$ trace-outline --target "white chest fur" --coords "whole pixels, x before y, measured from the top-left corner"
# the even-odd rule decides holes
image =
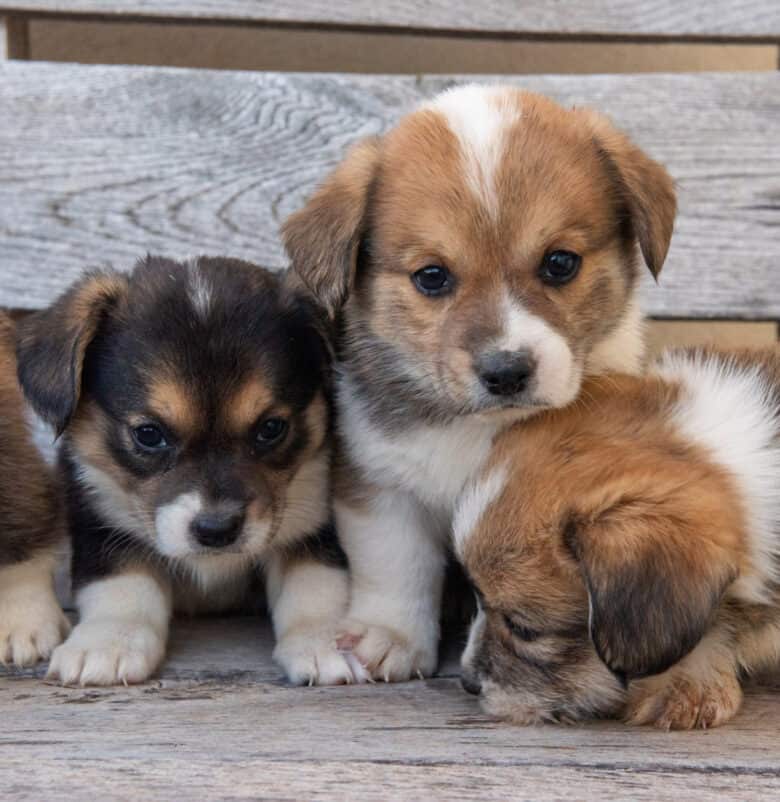
[[[472,417],[439,426],[419,425],[404,429],[396,434],[386,432],[373,425],[362,403],[352,390],[349,379],[342,378],[338,391],[340,427],[348,451],[362,478],[383,488],[404,490],[411,493],[427,506],[449,515],[459,493],[488,456],[493,438],[500,425],[496,422]]]

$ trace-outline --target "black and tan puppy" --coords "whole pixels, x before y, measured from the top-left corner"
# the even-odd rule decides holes
[[[329,351],[316,313],[277,276],[251,264],[223,258],[201,258],[182,263],[149,256],[130,274],[98,272],[87,275],[49,308],[21,324],[18,341],[21,384],[35,407],[63,436],[61,462],[67,487],[69,521],[73,547],[73,582],[80,620],[67,641],[54,652],[49,671],[65,683],[106,684],[147,680],[164,658],[170,616],[175,608],[190,612],[223,610],[243,603],[259,575],[264,578],[277,639],[275,656],[293,682],[343,682],[352,677],[344,658],[332,650],[333,628],[348,603],[345,561],[331,526],[329,502]]]
[[[621,375],[585,381],[580,399],[566,410],[551,412],[506,430],[498,437],[482,472],[460,497],[454,521],[457,550],[479,592],[481,604],[463,659],[464,687],[481,695],[486,711],[522,724],[622,714],[629,722],[679,729],[713,727],[729,719],[741,705],[741,676],[778,665],[780,653],[780,350],[750,353],[670,352],[643,378]]]
[[[34,445],[25,420],[23,397],[17,381],[14,348],[13,322],[0,312],[0,664],[28,665],[48,657],[67,631],[68,625],[54,594],[53,575],[58,548],[64,539],[60,493],[53,476]]]

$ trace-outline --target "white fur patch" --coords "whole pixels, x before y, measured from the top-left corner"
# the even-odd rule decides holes
[[[504,489],[507,479],[507,466],[501,466],[492,470],[485,476],[480,477],[465,489],[458,500],[455,510],[453,521],[453,533],[455,550],[459,557],[463,558],[463,550],[470,537],[474,534],[483,515],[490,506],[500,495]]]
[[[465,177],[473,193],[493,218],[497,217],[500,205],[496,185],[495,176],[505,152],[507,131],[519,120],[521,115],[515,100],[506,88],[472,84],[453,88],[444,92],[422,107],[438,112],[444,116],[448,125],[459,141],[465,165]]]
[[[757,368],[741,366],[723,356],[692,356],[683,352],[668,352],[662,356],[654,371],[667,380],[680,382],[685,391],[676,408],[674,421],[684,435],[709,451],[716,462],[726,468],[733,477],[745,501],[752,549],[753,575],[741,578],[735,584],[734,591],[751,601],[766,601],[766,580],[778,581],[778,557],[780,553],[780,426],[770,384]]]
[[[374,426],[351,388],[350,380],[344,375],[338,386],[341,417],[340,424],[352,457],[367,480],[385,487],[396,487],[407,491],[433,509],[443,513],[444,525],[448,525],[454,502],[466,483],[480,467],[489,453],[494,435],[500,426],[499,421],[473,416],[459,418],[446,425],[420,425],[389,435]]]
[[[557,407],[564,406],[574,400],[580,388],[582,373],[566,340],[542,318],[532,314],[520,304],[512,300],[507,293],[503,300],[503,333],[496,343],[497,349],[508,351],[529,351],[536,361],[534,401]]]
[[[353,652],[364,665],[371,665],[377,679],[406,680],[418,673],[429,674],[435,669],[438,643],[438,616],[445,562],[445,554],[435,521],[428,510],[407,492],[378,491],[368,507],[357,509],[336,501],[334,508],[339,535],[350,560],[351,603],[344,631],[360,640]]]
[[[56,556],[52,552],[47,552],[20,563],[0,567],[0,664],[30,665],[49,656],[54,648],[60,643],[69,626],[54,593],[53,575]]]
[[[267,565],[267,589],[277,643],[273,656],[284,670],[290,681],[296,684],[345,684],[356,680],[347,657],[338,650],[336,643],[336,628],[346,613],[349,600],[348,574],[346,570],[309,560],[290,566],[280,558],[273,558]]]
[[[66,641],[53,652],[48,676],[57,677],[67,685],[106,685],[143,682],[156,670],[164,656],[171,610],[171,589],[151,575],[140,572],[109,577],[89,584],[77,593],[76,598],[81,620]]]
[[[180,495],[171,502],[158,508],[155,517],[155,526],[157,534],[157,547],[162,554],[171,557],[182,557],[191,554],[193,548],[190,527],[195,517],[200,513],[204,506],[202,497],[198,492],[192,491]]]
[[[188,273],[188,296],[193,307],[198,315],[202,318],[207,318],[210,309],[213,290],[211,283],[206,277],[201,270],[197,259],[189,259],[186,264]]]

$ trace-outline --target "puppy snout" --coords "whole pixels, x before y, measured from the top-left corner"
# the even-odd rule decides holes
[[[243,511],[226,513],[214,512],[206,512],[198,514],[191,523],[191,531],[198,543],[204,546],[214,548],[224,547],[233,544],[237,539],[243,527],[245,516]]]
[[[498,351],[486,354],[479,358],[476,367],[476,371],[482,384],[490,394],[498,396],[514,396],[525,390],[536,366],[534,360],[528,352]]]
[[[465,691],[473,695],[479,695],[481,692],[481,684],[477,678],[464,671],[461,675],[461,684]]]

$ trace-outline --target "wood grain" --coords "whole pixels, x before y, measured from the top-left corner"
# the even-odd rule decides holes
[[[229,253],[280,268],[285,261],[277,233],[281,220],[300,205],[352,141],[385,129],[418,102],[454,83],[449,78],[235,73],[5,62],[0,73],[0,305],[29,309],[45,305],[86,267],[109,262],[126,269],[147,250],[172,254]],[[780,115],[780,73],[560,77],[540,76],[500,80],[550,94],[566,104],[591,104],[608,113],[654,156],[665,162],[679,183],[681,213],[660,288],[645,280],[642,292],[646,310],[660,317],[776,319],[780,316],[780,282],[776,281],[780,237],[780,155],[775,142]]]
[[[159,679],[136,688],[66,689],[39,681],[28,672],[0,675],[0,760],[4,799],[92,798],[195,799],[325,799],[386,800],[415,798],[560,800],[604,797],[613,800],[677,800],[694,792],[696,800],[773,800],[780,791],[780,768],[777,761],[777,731],[780,724],[780,686],[770,683],[749,691],[742,713],[725,728],[703,733],[663,733],[604,721],[577,727],[515,727],[489,720],[458,684],[456,663],[450,658],[439,678],[402,684],[333,688],[292,688],[285,685],[270,658],[271,642],[269,626],[253,618],[177,622],[169,662]]]
[[[376,29],[509,35],[554,35],[693,38],[768,41],[780,39],[780,5],[774,0],[696,2],[621,0],[567,3],[544,0],[487,0],[477,3],[466,0],[387,0],[381,3],[365,0],[335,3],[330,0],[0,0],[0,9],[50,16],[61,15],[120,20],[176,20]]]

